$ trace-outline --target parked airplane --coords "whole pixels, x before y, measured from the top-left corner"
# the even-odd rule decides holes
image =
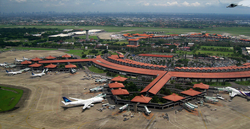
[[[216,98],[219,99],[224,100],[224,98],[218,94],[217,93]]]
[[[147,106],[144,106],[145,110],[145,114],[148,115],[152,112],[148,110]]]
[[[104,100],[102,97],[95,97],[88,99],[82,100],[84,99],[79,99],[70,97],[70,99],[73,99],[77,101],[72,101],[65,97],[62,97],[64,101],[61,102],[65,105],[84,105],[82,109],[84,110],[84,109],[92,107],[90,106],[94,106],[93,102],[94,103],[101,102]]]
[[[91,93],[92,92],[95,92],[103,90],[103,86],[97,86],[97,87],[89,89]]]
[[[46,74],[44,73],[48,71],[48,69],[45,70],[45,69],[41,72],[43,73],[34,74],[33,71],[31,76],[34,77],[42,77],[42,76]]]
[[[189,110],[195,111],[193,110],[196,108],[186,103],[184,103],[183,106],[184,107]]]
[[[198,106],[193,104],[189,102],[186,103],[189,104],[189,105],[195,107],[193,108],[198,108]]]
[[[9,65],[5,63],[0,63],[0,67],[1,65],[3,67]]]
[[[95,82],[103,83],[108,81],[106,80],[108,79],[96,79]]]
[[[98,94],[98,95],[94,97],[100,97],[105,98],[106,96],[106,94],[104,93],[100,93],[102,94]]]
[[[216,97],[203,96],[205,97],[204,101],[206,102],[213,103],[217,103],[218,102],[218,98],[217,100]]]
[[[128,106],[128,104],[125,105],[119,108],[120,112],[124,111]]]
[[[15,61],[18,62],[23,62],[23,60],[20,60],[15,58]]]
[[[22,72],[23,71],[10,72],[7,70],[6,71],[7,76],[8,75],[12,75],[21,74]]]
[[[29,60],[27,57],[26,59],[23,55],[23,60]]]
[[[235,97],[235,95],[239,95],[245,97],[250,97],[250,91],[241,91],[231,87],[227,87],[225,88],[220,88],[222,89],[216,88],[219,90],[221,90],[229,92],[229,96],[231,97]]]

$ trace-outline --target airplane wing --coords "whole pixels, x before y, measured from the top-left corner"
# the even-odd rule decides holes
[[[229,93],[230,98],[231,97],[235,97],[235,95],[238,95],[236,94],[238,93],[233,92]]]
[[[84,102],[83,110],[87,108],[91,103],[92,105],[92,102],[86,102],[85,104]]]
[[[84,99],[80,99],[69,97],[71,99],[75,99],[73,100],[80,101]]]

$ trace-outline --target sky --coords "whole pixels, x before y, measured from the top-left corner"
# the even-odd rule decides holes
[[[155,13],[153,12],[168,13],[213,13],[224,14],[222,13],[229,14],[250,14],[250,0],[0,0],[0,12],[46,12],[50,11],[61,12],[150,12]],[[243,4],[246,6],[240,6],[233,8],[227,8],[225,7],[232,3],[237,3]]]

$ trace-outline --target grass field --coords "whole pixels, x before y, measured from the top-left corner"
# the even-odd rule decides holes
[[[126,30],[132,30],[127,32],[130,33],[141,33],[145,31],[164,31],[166,35],[167,34],[179,34],[191,32],[198,32],[205,31],[208,33],[215,33],[220,34],[225,33],[229,33],[233,35],[243,35],[250,36],[250,27],[226,27],[208,28],[202,29],[184,28],[169,28],[151,27],[119,27],[101,26],[51,26],[47,25],[37,26],[26,26],[8,25],[0,25],[0,28],[6,28],[4,27],[15,28],[19,27],[22,28],[24,27],[29,28],[34,28],[32,27],[41,28],[49,28],[68,29],[103,29],[108,32],[120,32]]]
[[[128,41],[119,41],[113,44],[120,44],[120,45],[124,44],[128,44]]]
[[[23,94],[23,91],[19,89],[17,89],[5,87],[0,86],[1,87],[0,92],[0,112],[3,111],[7,111],[14,108],[15,106],[19,101]]]
[[[233,47],[224,47],[212,46],[201,46],[201,48],[208,48],[206,49],[211,48],[215,48],[213,49],[220,48],[226,48],[228,50],[234,50]]]
[[[92,39],[97,40],[99,38],[96,36],[89,36],[89,39]],[[86,39],[86,35],[82,35],[84,36],[79,36],[79,38],[84,39]]]
[[[240,85],[250,86],[250,81],[236,81],[234,82]]]
[[[197,53],[204,54],[213,55],[220,56],[218,55],[225,56],[230,56],[228,55],[232,56],[230,55],[235,53],[233,52],[228,52],[214,51],[207,51],[201,50],[197,50],[195,54],[199,54]]]
[[[12,47],[18,50],[57,50],[59,49],[47,48],[43,48],[29,47]]]
[[[92,67],[88,67],[89,70],[95,73],[107,73],[105,71],[94,66],[90,66]]]

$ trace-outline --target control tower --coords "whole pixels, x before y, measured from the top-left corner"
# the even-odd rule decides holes
[[[88,34],[89,30],[86,30],[86,41],[89,41],[89,37]]]

